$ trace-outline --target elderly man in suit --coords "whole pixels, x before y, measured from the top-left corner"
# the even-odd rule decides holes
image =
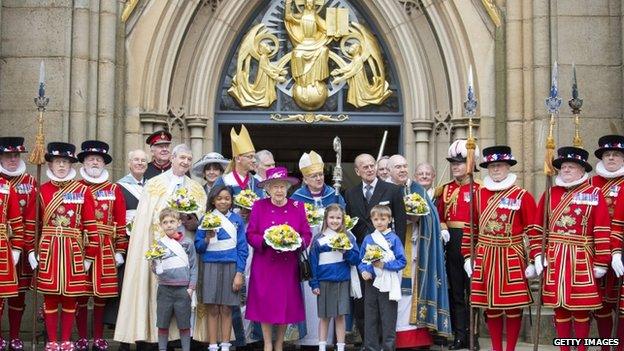
[[[375,205],[386,205],[391,208],[393,219],[393,227],[395,232],[404,243],[405,237],[407,218],[405,211],[405,206],[403,200],[403,192],[401,187],[384,181],[378,178],[375,159],[370,154],[359,154],[354,161],[355,173],[361,178],[361,182],[346,191],[345,195],[346,207],[346,211],[350,216],[360,218],[352,232],[356,238],[358,245],[361,245],[364,238],[367,234],[372,233],[375,229],[371,222],[370,211]],[[364,298],[354,300],[354,309],[353,313],[357,327],[363,339],[364,335]],[[365,290],[362,286],[362,292]]]

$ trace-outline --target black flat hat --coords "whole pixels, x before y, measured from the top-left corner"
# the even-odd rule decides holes
[[[47,146],[47,152],[45,155],[45,160],[52,163],[53,158],[58,157],[66,158],[70,160],[70,162],[74,163],[78,161],[75,155],[75,147],[73,144],[62,142],[50,142]]]
[[[584,167],[586,172],[589,172],[593,169],[591,165],[587,162],[589,154],[586,150],[576,147],[566,146],[558,149],[557,154],[558,154],[557,158],[552,161],[553,166],[557,169],[561,168],[562,163],[567,162],[573,162],[578,164]]]
[[[112,162],[112,157],[109,153],[110,148],[108,144],[102,141],[96,140],[87,140],[82,143],[81,146],[82,151],[77,155],[78,160],[83,163],[86,156],[91,155],[99,155],[103,157],[105,164],[108,164]]]

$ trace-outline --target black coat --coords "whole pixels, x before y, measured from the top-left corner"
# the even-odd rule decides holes
[[[403,191],[401,187],[378,179],[376,186],[368,204],[363,194],[363,186],[362,181],[345,192],[346,213],[352,217],[359,217],[358,222],[352,231],[356,238],[358,244],[361,244],[365,236],[371,233],[375,230],[370,218],[370,210],[376,205],[387,202],[387,206],[391,209],[394,222],[393,227],[395,232],[404,244],[407,218],[403,198]]]

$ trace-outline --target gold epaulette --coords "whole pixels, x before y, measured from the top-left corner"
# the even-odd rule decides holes
[[[454,182],[454,180],[450,180],[435,188],[434,197],[434,198],[438,198],[442,195],[444,191],[444,187],[448,185],[453,182]]]

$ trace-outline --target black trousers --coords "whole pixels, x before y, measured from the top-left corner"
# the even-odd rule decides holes
[[[450,240],[446,245],[446,267],[450,290],[449,297],[452,329],[456,338],[464,341],[468,341],[469,319],[469,310],[470,280],[463,268],[464,263],[464,259],[461,253],[462,229],[449,228]]]
[[[398,301],[390,301],[388,292],[383,293],[373,286],[373,280],[365,281],[365,290],[366,292],[364,300],[365,306],[365,331],[364,346],[366,351],[394,351],[396,346],[396,328]]]

